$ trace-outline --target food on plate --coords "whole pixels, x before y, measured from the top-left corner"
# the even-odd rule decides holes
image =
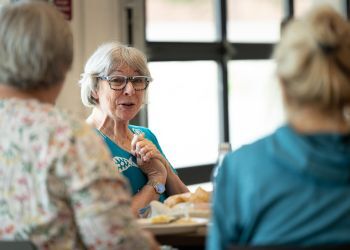
[[[185,202],[186,203],[181,203],[177,204],[172,207],[173,214],[184,214],[186,217],[186,213],[189,216],[194,217],[205,218],[209,218],[210,216],[210,203],[206,203],[202,202],[195,203]]]
[[[150,202],[151,211],[150,216],[151,217],[153,217],[159,215],[172,215],[172,209],[167,206],[159,201],[158,200],[154,200]]]
[[[181,218],[175,221],[174,224],[196,224],[197,222],[191,218],[189,217],[185,217]]]
[[[179,203],[188,202],[189,198],[190,198],[191,194],[190,192],[186,193],[185,193],[173,195],[168,197],[164,202],[164,204],[168,206],[168,207],[172,207],[177,204]]]
[[[175,209],[187,209],[194,210],[192,209],[199,210],[206,210],[210,209],[210,203],[204,202],[190,203],[186,202],[188,203],[181,203],[177,204],[172,207],[173,211]]]
[[[210,217],[210,205],[211,193],[199,187],[198,187],[194,193],[189,193],[191,192],[180,194],[174,195],[167,198],[164,202],[163,206],[165,206],[171,209],[167,211],[163,208],[164,209],[160,210],[166,214],[178,215],[182,215],[195,217],[206,218]],[[160,211],[159,206],[154,206],[156,211]]]
[[[191,192],[180,194],[174,195],[167,198],[163,203],[169,207],[172,207],[176,205],[177,204],[186,202],[199,203],[208,203],[210,202],[211,192],[206,191],[200,187],[198,187],[194,193],[189,193]]]
[[[166,215],[159,215],[152,217],[150,220],[152,224],[162,224],[169,223],[175,220],[176,218],[172,216]]]
[[[198,187],[194,193],[190,195],[189,202],[198,203],[209,203],[210,201],[210,199],[211,193],[206,191],[203,189],[199,187]]]

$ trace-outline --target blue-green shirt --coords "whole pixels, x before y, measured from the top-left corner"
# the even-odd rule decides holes
[[[129,152],[124,150],[120,147],[114,142],[100,131],[97,130],[107,145],[112,155],[115,165],[120,173],[122,173],[129,181],[132,190],[132,194],[134,195],[141,190],[143,186],[145,186],[148,181],[147,177],[140,169],[137,165],[137,161],[136,157]],[[164,157],[165,156],[161,148],[155,135],[147,128],[139,126],[129,125],[129,129],[135,134],[144,134],[145,138],[149,140],[154,144]],[[159,201],[163,202],[168,196],[167,192],[165,192],[160,196]],[[175,169],[171,166],[174,172],[176,173]]]
[[[209,230],[207,242],[207,249],[214,250],[226,249],[229,244],[256,245],[312,245],[346,243],[350,242],[350,135],[346,135],[327,133],[304,135],[299,134],[289,126],[283,126],[274,133],[254,143],[242,147],[236,151],[227,155],[219,168],[214,191],[212,225]]]

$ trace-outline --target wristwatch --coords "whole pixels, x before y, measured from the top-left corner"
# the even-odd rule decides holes
[[[155,191],[157,194],[161,194],[165,192],[165,185],[155,180],[149,180],[147,183],[147,185],[151,185],[155,190]]]

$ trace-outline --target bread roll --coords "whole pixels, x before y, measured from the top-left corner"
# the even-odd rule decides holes
[[[179,203],[188,202],[191,196],[191,194],[190,192],[186,192],[188,193],[184,193],[170,196],[164,201],[164,204],[168,206],[168,207],[172,207],[177,204]]]
[[[169,207],[172,207],[176,205],[177,204],[186,202],[199,203],[209,203],[210,201],[211,196],[211,192],[208,192],[203,189],[200,187],[198,187],[194,193],[190,193],[190,192],[169,196],[163,203]]]
[[[189,199],[189,202],[198,203],[209,203],[210,201],[210,195],[211,193],[206,191],[200,187],[199,186],[193,194],[192,193]]]

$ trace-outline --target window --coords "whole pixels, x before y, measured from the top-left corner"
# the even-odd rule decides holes
[[[349,1],[339,0],[317,0],[319,1],[311,0],[295,0],[295,16],[299,16],[304,14],[312,5],[321,4],[329,4],[345,16],[346,16],[346,12],[345,10],[350,8],[346,8],[346,3],[349,3]]]
[[[196,61],[182,62],[152,62],[149,66],[155,80],[150,86],[148,98],[148,127],[154,131],[168,159],[174,167],[179,168],[197,165],[212,164],[217,159],[217,145],[219,144],[218,111],[218,72],[216,63],[212,61]]]
[[[202,41],[200,42],[208,41],[212,41],[216,40],[215,27],[214,6],[215,2],[214,0],[192,0],[188,1],[154,0],[148,0],[146,3],[146,41]]]
[[[151,72],[155,80],[150,86],[147,109],[147,126],[155,132],[166,154],[186,184],[191,184],[209,181],[212,168],[215,163],[219,142],[231,142],[234,149],[270,133],[285,120],[279,87],[274,75],[274,62],[270,59],[273,47],[280,37],[280,26],[282,21],[301,14],[314,4],[329,2],[345,15],[349,15],[349,0],[240,0],[144,0],[133,2],[142,3],[144,10],[144,31],[138,30],[136,34],[143,34],[143,48],[149,57]]]
[[[227,2],[228,6],[227,10],[228,14],[227,26],[228,40],[234,42],[274,42],[278,41],[280,34],[279,30],[280,23],[283,17],[283,8],[281,0],[232,0]],[[253,10],[260,10],[258,11],[251,11]]]
[[[250,143],[263,136],[274,131],[277,127],[283,123],[285,118],[280,90],[278,82],[274,75],[275,65],[272,60],[231,60],[228,67],[229,79],[229,108],[230,140],[233,150],[245,144]],[[254,68],[254,74],[251,73]]]

